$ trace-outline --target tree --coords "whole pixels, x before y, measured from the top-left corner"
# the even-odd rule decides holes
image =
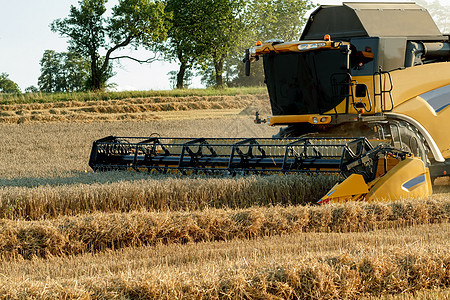
[[[260,85],[264,84],[264,77],[263,64],[261,60],[252,64],[251,73],[250,77],[246,77],[242,60],[244,49],[253,46],[256,40],[264,41],[269,40],[279,40],[288,41],[299,40],[304,26],[307,20],[306,12],[314,7],[310,0],[252,0],[250,9],[247,9],[248,16],[246,20],[249,24],[248,27],[251,28],[246,35],[245,46],[237,53],[226,62],[230,65],[229,69],[233,72],[228,76],[232,79],[228,85],[235,86]]]
[[[180,71],[177,71],[173,70],[167,73],[168,76],[169,74],[169,80],[171,84],[172,88],[177,89],[189,88],[189,87],[192,83],[192,79],[194,75],[193,71],[189,68],[185,70],[184,70],[181,76]],[[180,84],[180,79],[182,79],[182,81]]]
[[[0,76],[0,93],[21,93],[21,91],[19,87],[15,82],[8,78],[10,76],[6,73],[1,73]]]
[[[46,92],[73,92],[86,90],[90,77],[90,62],[77,53],[69,52],[58,53],[53,50],[45,50],[42,58],[40,62],[41,68],[41,74],[38,79],[38,84],[41,91]],[[109,68],[108,72],[111,72],[111,68]],[[108,75],[109,78],[112,75]]]
[[[77,53],[71,52],[64,53],[63,69],[62,73],[64,77],[63,81],[66,91],[69,92],[81,91],[86,90],[89,86],[90,77],[89,60],[88,60]],[[110,65],[105,72],[105,77],[108,78],[113,77],[112,68]]]
[[[152,62],[154,58],[143,61],[127,56],[121,56],[113,57],[112,54],[117,50],[128,46],[136,49],[142,45],[149,47],[154,43],[163,41],[166,37],[166,32],[164,16],[164,5],[161,1],[141,0],[119,0],[118,4],[112,8],[111,17],[105,17],[107,0],[79,0],[79,7],[71,6],[68,18],[55,20],[51,25],[52,31],[57,32],[61,35],[69,38],[69,51],[77,53],[90,61],[90,72],[89,89],[99,90],[104,88],[110,75],[111,61],[123,58],[128,58],[140,62]]]
[[[304,26],[306,22],[305,12],[313,8],[313,6],[310,0],[254,0],[253,6],[255,15],[253,17],[256,38],[261,41],[275,39],[287,41],[299,40]]]
[[[168,40],[160,50],[170,59],[178,61],[180,66],[177,75],[177,88],[183,87],[184,78],[187,70],[192,70],[196,63],[202,66],[203,81],[207,86],[212,85],[219,87],[231,84],[239,85],[244,84],[262,84],[263,80],[262,63],[258,63],[260,67],[251,69],[259,76],[252,76],[251,80],[244,77],[241,62],[244,50],[254,44],[255,39],[265,40],[276,36],[288,40],[297,39],[305,22],[304,15],[307,9],[312,8],[310,0],[255,0],[251,1],[233,0],[193,0],[189,1],[177,0],[166,0],[166,14],[171,13],[172,17],[168,33]],[[235,77],[239,77],[239,82],[235,82]]]
[[[166,0],[166,5],[165,10],[168,22],[168,38],[166,42],[158,46],[158,51],[163,52],[166,58],[173,61],[177,61],[179,64],[178,72],[171,72],[171,81],[175,75],[175,87],[179,89],[187,87],[186,85],[189,81],[192,74],[191,70],[196,60],[196,56],[195,27],[200,21],[197,12],[197,8],[196,1],[172,0]]]
[[[168,32],[168,41],[159,49],[164,53],[166,57],[179,63],[179,69],[177,73],[177,88],[183,88],[186,80],[186,76],[191,73],[195,63],[200,64],[205,74],[209,74],[212,70],[215,84],[213,85],[220,87],[224,86],[223,77],[225,60],[234,50],[242,35],[244,34],[243,22],[241,22],[242,13],[245,3],[243,0],[193,0],[189,1],[179,0],[166,0],[166,13],[171,15],[170,26]]]
[[[417,3],[425,7],[431,15],[442,33],[446,34],[450,33],[450,19],[448,11],[449,11],[449,8],[441,4],[439,1],[435,0],[418,0]]]
[[[208,65],[213,66],[216,87],[220,88],[224,87],[223,75],[224,71],[225,63],[232,53],[236,53],[237,49],[242,45],[243,37],[247,34],[247,30],[245,19],[246,15],[245,11],[247,6],[245,1],[241,0],[204,0],[199,2],[197,11],[201,18],[200,24],[200,30],[196,32],[198,45],[197,52],[204,70],[207,70]]]
[[[38,93],[39,91],[40,90],[36,87],[34,86],[30,86],[26,88],[25,89],[25,93]]]
[[[38,85],[40,90],[44,92],[59,92],[63,90],[60,87],[59,76],[61,69],[61,54],[53,50],[45,50],[43,56],[40,61],[41,69],[41,74],[38,79]]]

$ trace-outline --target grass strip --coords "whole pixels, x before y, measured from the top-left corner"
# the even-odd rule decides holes
[[[160,97],[176,97],[199,96],[230,96],[252,94],[262,94],[267,93],[267,89],[264,85],[260,87],[248,87],[217,89],[212,88],[204,89],[182,89],[155,91],[132,91],[110,92],[86,92],[64,93],[36,93],[14,94],[0,94],[0,104],[41,103],[75,101],[82,101],[117,100],[135,98]]]

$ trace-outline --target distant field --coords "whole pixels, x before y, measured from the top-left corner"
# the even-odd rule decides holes
[[[0,116],[0,297],[19,299],[79,298],[84,299],[220,298],[325,299],[358,299],[363,296],[380,299],[435,299],[448,296],[450,285],[450,179],[437,180],[436,194],[426,199],[399,200],[393,203],[353,203],[325,206],[303,205],[315,201],[335,182],[332,177],[312,177],[284,176],[232,178],[178,178],[121,172],[93,173],[87,164],[92,141],[109,135],[148,136],[156,132],[163,136],[208,137],[271,137],[279,128],[253,124],[253,114],[256,110],[269,115],[268,96],[260,91],[253,93],[235,90],[226,95],[201,95],[202,91],[195,95],[143,95],[116,99],[86,94],[75,100],[46,98],[30,104],[30,99],[1,99]]]
[[[141,98],[143,97],[127,98],[115,100],[65,101],[55,102],[33,103],[0,105],[0,123],[53,122],[61,122],[65,121],[74,122],[99,122],[124,121],[128,120],[135,121],[145,121],[166,118],[182,118],[188,114],[182,112],[195,110],[197,113],[191,114],[195,117],[196,114],[202,115],[206,111],[211,112],[216,110],[216,116],[220,116],[217,110],[223,111],[222,114],[227,115],[227,110],[245,109],[250,107],[259,108],[260,112],[268,111],[267,107],[268,99],[267,94],[263,94],[255,95],[248,94],[231,96],[226,95],[210,96],[190,96],[176,97],[172,96],[168,97],[160,96]]]

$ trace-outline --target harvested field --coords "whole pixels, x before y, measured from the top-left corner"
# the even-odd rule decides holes
[[[450,299],[450,289],[441,289],[437,288],[439,289],[426,290],[407,292],[399,294],[376,296],[370,296],[365,299],[372,300],[419,300],[417,299],[424,300],[446,299]]]
[[[227,137],[250,137],[255,136],[270,137],[279,130],[265,125],[254,125],[252,116],[239,116],[239,109],[226,118],[218,118],[219,111],[203,110],[194,110],[176,120],[171,119],[165,120],[138,122],[129,121],[119,122],[106,122],[84,123],[64,122],[12,124],[0,124],[0,136],[2,143],[0,143],[0,185],[12,185],[16,183],[9,181],[3,181],[3,179],[17,179],[19,183],[26,182],[31,186],[47,184],[41,180],[45,178],[72,177],[82,178],[85,172],[91,172],[88,164],[90,149],[94,140],[110,135],[135,136],[148,136],[156,132],[163,136],[210,137],[218,136]],[[212,114],[203,119],[192,119],[197,117],[200,112],[208,112]]]
[[[450,221],[450,199],[443,198],[436,200],[399,201],[391,203],[352,203],[321,206],[283,206],[254,207],[247,209],[206,209],[201,211],[183,212],[158,212],[136,211],[125,213],[97,213],[35,221],[13,221],[3,220],[1,224],[0,243],[0,255],[3,259],[43,257],[69,255],[135,246],[195,242],[208,242],[222,240],[242,239],[305,232],[364,232],[385,228],[398,228],[412,225],[441,223]]]
[[[325,206],[303,205],[319,199],[335,180],[330,177],[273,176],[266,177],[220,178],[150,176],[145,174],[116,172],[92,173],[87,164],[92,141],[108,135],[147,136],[158,131],[162,136],[211,137],[270,137],[279,129],[253,123],[253,112],[267,110],[267,96],[239,96],[230,100],[225,96],[211,96],[193,101],[183,98],[154,97],[130,100],[80,101],[34,104],[5,105],[0,123],[0,257],[0,297],[19,299],[81,298],[86,299],[221,298],[356,299],[363,296],[396,299],[396,294],[417,295],[446,296],[450,287],[450,227],[450,178],[436,180],[435,195],[425,199],[400,200],[392,203],[351,203]],[[212,109],[216,105],[229,108]]]
[[[131,120],[148,121],[162,118],[163,116],[155,114],[155,112],[167,112],[197,110],[211,110],[238,109],[242,110],[250,106],[259,107],[260,111],[264,109],[269,97],[266,94],[260,95],[218,96],[213,96],[201,97],[197,96],[183,97],[166,97],[134,98],[119,100],[97,101],[71,101],[48,103],[32,103],[22,104],[0,105],[0,123],[52,122],[59,122],[63,121],[80,122],[118,121]]]
[[[21,299],[32,297],[36,299],[62,298],[67,299],[190,299],[194,298],[233,299],[359,299],[364,296],[416,293],[428,289],[439,289],[428,293],[439,296],[448,285],[450,265],[448,233],[450,226],[446,223],[355,233],[299,233],[246,240],[238,239],[217,242],[157,245],[149,247],[134,247],[100,253],[66,257],[51,257],[43,259],[4,261],[0,263],[0,271],[3,283],[0,287],[2,297]]]

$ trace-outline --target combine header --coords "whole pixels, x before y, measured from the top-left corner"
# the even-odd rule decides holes
[[[107,137],[94,143],[91,156],[90,166],[95,170],[125,169],[139,171],[153,171],[164,173],[179,172],[183,174],[201,173],[234,175],[239,174],[308,173],[326,172],[333,173],[340,173],[345,176],[357,169],[368,180],[374,179],[378,160],[373,160],[387,149],[380,146],[375,150],[365,138],[350,139],[346,138],[310,138],[288,139],[263,139],[259,138],[241,139],[229,139],[208,138],[188,139],[184,138],[172,139],[155,137],[151,138]],[[365,165],[361,162],[371,162]],[[407,154],[402,152],[403,157]]]
[[[308,138],[287,139],[275,138],[270,139],[258,138],[241,139],[221,138],[196,138],[198,139],[153,137],[147,138],[110,136],[94,142],[89,164],[94,171],[121,170],[161,173],[166,174],[241,175],[258,174],[262,175],[277,174],[291,174],[302,173],[310,175],[319,174],[333,174],[345,182],[336,186],[318,202],[326,203],[331,200],[336,201],[369,199],[380,199],[390,197],[421,196],[431,194],[429,174],[420,158],[414,158],[407,152],[398,150],[384,144],[375,147],[365,138]]]
[[[318,203],[354,200],[386,200],[431,195],[431,179],[450,174],[450,79],[450,48],[449,37],[440,33],[427,11],[413,3],[345,3],[341,6],[320,6],[311,16],[299,41],[287,42],[274,40],[265,42],[247,50],[244,61],[249,74],[251,63],[262,57],[273,116],[261,120],[258,113],[255,122],[286,126],[273,138],[206,138],[118,137],[110,136],[94,142],[89,164],[93,170],[127,170],[176,174],[224,174],[228,175],[267,174],[335,174],[338,182]]]

